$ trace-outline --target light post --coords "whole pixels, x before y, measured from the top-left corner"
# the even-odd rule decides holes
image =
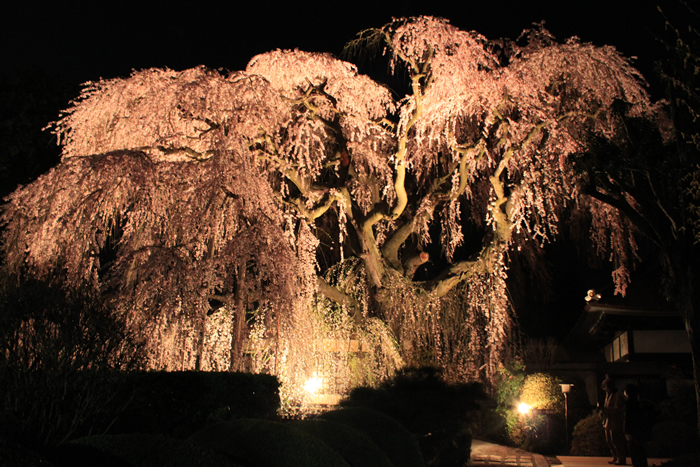
[[[565,397],[565,420],[566,442],[566,449],[569,450],[569,440],[568,419],[568,393],[571,392],[571,388],[575,385],[571,384],[560,384],[561,389]]]

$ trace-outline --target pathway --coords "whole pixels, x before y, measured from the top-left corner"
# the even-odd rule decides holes
[[[480,440],[472,440],[471,460],[468,466],[497,466],[520,467],[612,467],[609,463],[612,457],[558,456],[554,458],[546,458],[542,455],[525,451]],[[658,466],[670,459],[649,458],[648,463],[649,467]],[[629,459],[627,465],[631,466]]]
[[[549,463],[542,455],[495,444],[480,440],[472,440],[472,446],[470,466],[498,466],[521,467],[548,467]]]
[[[572,456],[557,456],[557,457],[564,467],[611,467],[609,461],[613,458],[609,457],[594,457]],[[669,459],[651,458],[647,460],[649,467],[658,466],[665,462],[669,461]],[[627,465],[631,467],[631,462],[628,458]]]

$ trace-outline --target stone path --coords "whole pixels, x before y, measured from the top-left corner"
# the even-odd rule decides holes
[[[497,466],[532,467],[537,467],[537,464],[531,455],[515,456],[482,455],[478,455],[476,456],[472,456],[471,461],[471,466]]]
[[[541,455],[517,449],[499,445],[479,440],[473,440],[470,466],[500,466],[523,467],[549,467],[549,462]]]
[[[541,467],[609,467],[610,457],[557,456],[557,458],[546,458],[542,455],[525,451],[480,440],[472,440],[471,460],[468,465],[473,467],[480,466]],[[649,466],[659,466],[671,459],[665,459],[649,458]],[[628,458],[627,465],[632,465]]]

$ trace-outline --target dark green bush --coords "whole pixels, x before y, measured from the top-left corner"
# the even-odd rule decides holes
[[[602,418],[599,412],[595,412],[584,418],[575,425],[573,432],[571,448],[571,454],[575,456],[605,456],[611,454],[606,441],[602,422]]]
[[[693,452],[697,449],[698,443],[697,432],[696,427],[680,422],[665,420],[657,423],[653,426],[651,438],[647,444],[647,452],[650,457],[673,457]]]
[[[424,463],[419,446],[415,438],[406,428],[393,418],[378,411],[362,407],[348,407],[325,413],[320,416],[321,419],[341,423],[364,433],[386,454],[394,466],[409,467],[422,467]]]
[[[72,467],[78,465],[91,465],[103,467],[112,465],[117,466],[152,467],[189,467],[198,465],[210,467],[236,467],[235,463],[223,455],[214,451],[183,440],[170,438],[158,435],[136,434],[108,435],[94,436],[76,439],[58,449],[53,459],[56,467]]]
[[[89,296],[83,295],[76,291],[69,295],[58,286],[38,281],[27,281],[18,285],[3,283],[0,289],[0,395],[0,437],[38,451],[45,451],[74,437],[106,430],[119,412],[128,396],[124,393],[121,372],[141,367],[144,357],[137,331],[127,328],[125,317]]]
[[[131,433],[135,432],[161,434],[177,437],[187,437],[208,424],[240,418],[251,418],[272,419],[276,417],[280,404],[278,389],[279,383],[276,377],[269,375],[245,373],[181,371],[182,372],[136,372],[128,375],[128,381],[134,396],[132,401],[112,429],[113,433]]]
[[[520,448],[527,451],[552,455],[563,452],[565,441],[565,434],[564,421],[562,416],[554,414],[547,414],[543,415],[527,415],[529,420],[526,425],[526,436]]]
[[[560,386],[562,379],[553,373],[526,373],[524,365],[518,360],[500,368],[494,389],[494,397],[482,404],[478,420],[480,436],[499,443],[542,454],[563,453],[568,451],[566,444],[566,434],[565,399]],[[568,428],[570,433],[577,422],[591,412],[583,379],[566,376],[565,383],[574,385],[568,395]],[[518,411],[519,403],[525,403],[533,408],[529,413],[523,414]]]
[[[336,452],[318,438],[287,424],[266,420],[240,419],[215,424],[207,427],[191,436],[188,440],[198,445],[224,454],[240,464],[250,467],[349,467],[348,463]]]
[[[486,399],[482,386],[476,383],[446,383],[437,369],[430,367],[402,369],[392,378],[375,387],[361,387],[353,389],[340,405],[346,407],[367,407],[384,413],[394,418],[407,428],[418,440],[426,465],[463,465],[470,459],[471,433],[471,422],[474,418],[473,413],[479,408],[478,401]]]
[[[673,420],[662,420],[654,423],[650,439],[646,443],[648,457],[674,457],[694,452],[698,444],[696,430],[693,426]],[[610,452],[604,437],[604,431],[602,427],[602,417],[598,412],[594,412],[575,425],[573,434],[571,450],[571,455],[584,456],[608,456]]]
[[[664,400],[659,403],[656,408],[656,413],[658,420],[670,420],[684,423],[688,425],[697,425],[697,409],[695,387],[691,384],[678,387],[674,396]]]
[[[482,409],[478,415],[478,428],[482,437],[503,444],[513,446],[522,444],[524,437],[520,415],[517,410],[517,406],[526,374],[522,362],[514,361],[508,365],[499,367],[495,388],[494,397],[482,402]]]
[[[565,444],[565,432],[564,423],[565,399],[560,386],[561,380],[557,377],[547,373],[533,373],[525,376],[518,401],[528,404],[532,408],[531,412],[525,415],[518,413],[518,423],[516,427],[508,426],[511,431],[511,439],[516,440],[516,433],[521,437],[516,446],[528,451],[542,453],[548,453],[561,452]]]
[[[46,455],[41,455],[20,445],[15,442],[0,438],[0,466],[7,467],[46,467],[51,465]]]
[[[565,410],[564,405],[565,399],[560,387],[561,381],[559,378],[546,373],[533,373],[525,376],[519,397],[521,402],[529,404],[533,409],[544,410],[559,415],[563,415]]]
[[[364,433],[344,424],[320,419],[309,419],[291,423],[294,427],[314,436],[320,439],[337,452],[353,467],[392,467],[392,463],[384,452]]]

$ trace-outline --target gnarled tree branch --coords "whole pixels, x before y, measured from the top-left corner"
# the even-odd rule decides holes
[[[361,308],[359,303],[351,296],[342,292],[341,290],[328,284],[323,278],[317,276],[317,283],[318,291],[327,298],[336,302],[341,305],[349,307],[351,311],[351,315],[354,319],[355,323],[359,325],[363,319]]]

